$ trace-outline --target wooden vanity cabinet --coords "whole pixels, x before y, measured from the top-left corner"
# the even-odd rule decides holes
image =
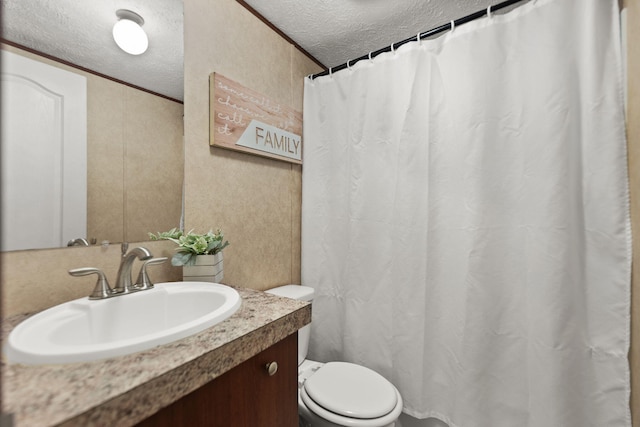
[[[298,427],[297,380],[297,334],[294,333],[224,374],[158,412],[137,425],[143,427],[177,427],[181,426],[234,427]],[[269,375],[267,364],[277,362],[277,373]]]

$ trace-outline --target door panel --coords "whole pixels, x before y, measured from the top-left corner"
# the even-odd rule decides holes
[[[86,78],[82,76],[2,50],[2,118],[1,168],[2,172],[2,251],[33,248],[65,247],[67,241],[79,237],[86,237]]]

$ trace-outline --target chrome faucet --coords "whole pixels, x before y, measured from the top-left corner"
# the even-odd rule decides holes
[[[116,285],[113,289],[113,293],[116,294],[123,295],[139,290],[132,286],[131,270],[132,270],[133,261],[137,258],[141,260],[146,260],[152,258],[152,254],[144,247],[136,247],[127,253],[128,244],[124,243],[122,245],[122,258],[117,277]]]
[[[89,246],[89,242],[86,239],[82,238],[77,238],[75,239],[69,240],[67,244],[68,247],[75,246]]]
[[[152,254],[144,247],[137,247],[128,252],[128,243],[124,242],[121,246],[122,256],[119,268],[116,285],[114,288],[110,288],[105,274],[100,270],[96,268],[81,268],[68,271],[71,276],[83,276],[91,274],[98,274],[98,280],[92,293],[88,299],[104,299],[144,290],[153,289],[153,283],[150,281],[146,271],[147,266],[161,263],[166,261],[167,257],[159,258],[152,258]],[[145,261],[141,268],[137,284],[132,284],[131,273],[133,263],[136,258]]]

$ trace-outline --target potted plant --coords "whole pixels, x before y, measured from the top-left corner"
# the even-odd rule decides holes
[[[183,280],[218,282],[223,279],[223,254],[222,250],[229,245],[229,242],[224,240],[223,232],[218,228],[215,233],[211,230],[204,234],[198,234],[191,231],[185,234],[181,230],[174,228],[166,232],[149,233],[150,240],[170,240],[177,244],[176,252],[172,258],[172,265],[177,266],[183,266]]]

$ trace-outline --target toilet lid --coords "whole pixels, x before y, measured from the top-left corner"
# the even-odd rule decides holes
[[[392,411],[397,403],[397,394],[392,384],[379,374],[372,370],[362,366],[343,362],[329,362],[324,365],[314,374],[305,381],[304,388],[308,396],[317,404],[327,410],[343,416],[361,419],[369,419],[382,417]]]

